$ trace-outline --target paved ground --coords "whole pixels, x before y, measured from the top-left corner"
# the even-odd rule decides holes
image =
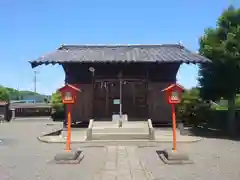
[[[0,179],[4,180],[92,180],[104,179],[105,180],[115,179],[126,180],[130,179],[143,180],[149,179],[170,180],[204,180],[208,179],[215,180],[240,180],[240,142],[236,141],[211,139],[206,139],[195,143],[179,144],[178,148],[189,153],[190,157],[195,163],[192,165],[165,165],[158,158],[154,151],[172,147],[170,143],[161,144],[157,147],[140,147],[133,144],[128,146],[118,145],[120,146],[94,147],[82,147],[85,156],[81,163],[77,165],[57,165],[52,163],[53,157],[64,148],[64,144],[50,144],[42,143],[37,140],[37,136],[50,131],[57,126],[51,126],[52,122],[46,119],[30,121],[22,119],[9,123],[0,124],[0,139],[2,139],[0,146]],[[81,147],[81,144],[75,144],[71,147],[74,149]]]

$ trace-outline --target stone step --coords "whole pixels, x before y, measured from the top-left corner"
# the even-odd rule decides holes
[[[147,121],[145,122],[125,122],[122,124],[122,128],[148,128],[148,122]]]
[[[149,133],[148,122],[147,121],[137,122],[129,122],[127,121],[123,122],[122,127],[118,127],[118,123],[111,121],[106,121],[98,122],[94,121],[91,128],[89,126],[91,135],[90,136],[92,140],[132,140],[137,139],[135,140],[145,139],[149,139],[150,137]]]
[[[92,140],[136,140],[145,139],[149,139],[149,133],[135,133],[137,132],[128,133],[130,132],[126,133],[108,133],[104,132],[106,133],[93,133],[92,136]]]
[[[93,126],[94,127],[118,127],[118,123],[117,123],[110,121],[94,121]]]
[[[147,128],[108,128],[98,127],[94,127],[93,129],[92,127],[92,131],[93,135],[95,133],[148,133],[149,131],[149,129]]]
[[[169,129],[159,128],[155,128],[155,135],[158,136],[173,136],[173,134],[172,129],[168,128]],[[177,128],[176,133],[176,135],[179,136],[180,134],[180,132]]]

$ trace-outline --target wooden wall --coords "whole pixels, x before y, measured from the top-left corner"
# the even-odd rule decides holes
[[[89,119],[91,119],[93,114],[92,113],[93,108],[92,89],[93,89],[91,84],[80,84],[80,87],[82,91],[83,92],[79,92],[77,96],[76,102],[72,107],[72,119],[74,122],[85,121],[89,121]]]
[[[171,121],[171,106],[168,104],[167,104],[164,93],[161,90],[165,88],[169,85],[175,82],[157,82],[151,83],[151,81],[148,85],[148,98],[149,114],[149,118],[152,119],[153,122],[164,122]]]
[[[155,63],[149,64],[150,63],[123,64],[97,63],[93,64],[87,63],[82,64],[78,63],[73,64],[64,64],[63,66],[66,75],[65,80],[66,83],[75,84],[79,84],[82,91],[79,95],[77,99],[75,104],[72,109],[72,115],[73,121],[89,121],[89,119],[94,118],[93,109],[93,97],[92,74],[89,70],[89,67],[93,67],[96,69],[95,74],[95,78],[99,77],[103,79],[106,78],[118,78],[119,71],[122,71],[123,77],[128,78],[142,78],[147,80],[148,84],[147,103],[149,111],[146,118],[150,118],[154,121],[171,121],[171,107],[166,102],[163,92],[160,91],[165,88],[172,83],[176,82],[176,75],[178,70],[180,66],[180,63],[165,63],[159,64]]]

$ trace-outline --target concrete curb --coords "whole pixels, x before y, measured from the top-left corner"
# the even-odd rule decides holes
[[[53,131],[48,133],[47,133],[41,136],[57,136],[61,134],[62,128],[58,129],[51,130]]]
[[[85,140],[72,140],[71,144],[72,143],[75,144],[79,143],[86,144],[103,143],[117,143],[115,144],[120,143],[151,143],[149,144],[156,143],[172,143],[172,140],[165,140],[167,139],[158,140],[154,139],[156,140],[91,140],[93,141]],[[57,136],[57,138],[56,140],[56,136],[41,136],[37,138],[40,141],[46,143],[65,143],[66,141],[65,139]],[[204,139],[205,138],[197,138],[193,140],[177,140],[177,143],[192,143],[197,142]]]

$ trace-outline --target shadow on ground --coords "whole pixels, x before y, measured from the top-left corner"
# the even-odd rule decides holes
[[[238,130],[234,135],[230,135],[228,131],[226,129],[212,126],[208,126],[207,124],[205,125],[201,125],[193,127],[189,127],[189,128],[183,130],[182,134],[188,135],[197,136],[208,138],[225,139],[231,140],[240,141],[240,133]]]

